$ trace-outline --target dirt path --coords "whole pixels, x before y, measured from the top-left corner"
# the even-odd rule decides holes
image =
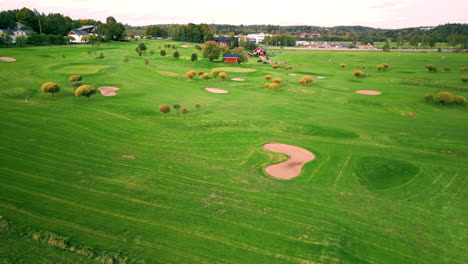
[[[282,153],[287,155],[291,158],[287,160],[287,161],[269,166],[265,168],[265,171],[272,176],[283,179],[289,179],[293,178],[297,176],[301,173],[303,165],[310,161],[315,160],[315,155],[309,151],[295,146],[279,143],[268,143],[263,146],[266,150],[274,152]]]

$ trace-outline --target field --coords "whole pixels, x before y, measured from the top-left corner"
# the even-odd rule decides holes
[[[274,69],[251,58],[248,64],[231,65],[203,60],[189,61],[194,48],[178,48],[182,58],[160,57],[158,48],[168,42],[156,40],[145,42],[156,53],[139,57],[134,51],[138,42],[84,46],[37,47],[0,49],[0,56],[17,58],[17,62],[0,62],[0,125],[0,215],[14,226],[53,233],[70,239],[70,243],[100,251],[117,252],[137,262],[160,263],[467,263],[468,242],[466,236],[468,155],[468,106],[444,105],[424,102],[423,94],[443,89],[468,98],[468,87],[460,81],[460,67],[467,66],[468,54],[445,53],[446,59],[441,61],[441,53],[276,50],[272,59],[292,66],[292,70]],[[0,254],[0,263],[95,263],[96,259],[79,260],[83,256],[38,242],[18,233],[0,233]],[[286,160],[287,156],[262,149],[269,142],[286,143],[306,149],[315,154],[315,159],[305,164],[300,175],[290,180],[272,178],[263,170],[269,165]],[[72,74],[82,74],[85,85],[118,87],[117,96],[75,97],[67,77]],[[190,70],[209,72],[219,67],[233,78],[244,78],[243,82],[215,80],[188,80],[183,76]],[[177,103],[189,111],[185,116],[172,109],[165,119],[158,105]],[[266,88],[263,76],[269,74],[284,80],[276,92]],[[62,90],[54,95],[40,92],[40,84],[50,81],[58,83]],[[300,75],[320,76],[307,86],[299,85]],[[375,96],[356,94],[356,90],[376,90],[383,93]],[[357,79],[351,75],[357,66],[367,74],[365,78]],[[228,94],[216,94],[205,91],[206,87],[226,89]],[[424,68],[427,63],[437,65],[440,71],[432,74]],[[391,65],[387,71],[379,72],[375,66],[384,63]],[[104,59],[97,60],[93,52],[104,54]],[[169,42],[179,47],[185,43]]]

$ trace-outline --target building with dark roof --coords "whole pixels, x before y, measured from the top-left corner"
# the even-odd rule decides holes
[[[239,55],[237,54],[223,54],[223,62],[226,63],[237,63],[238,65],[239,61]]]

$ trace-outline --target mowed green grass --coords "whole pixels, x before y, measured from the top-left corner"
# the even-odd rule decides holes
[[[133,51],[138,42],[108,44],[98,47],[78,46],[2,49],[0,55],[17,58],[17,62],[0,64],[1,151],[0,156],[0,215],[16,224],[65,236],[80,244],[99,249],[114,251],[153,263],[465,263],[468,258],[466,230],[467,208],[466,176],[468,172],[468,118],[466,106],[441,106],[425,103],[421,95],[443,89],[467,97],[467,88],[460,82],[458,67],[467,66],[468,54],[448,53],[442,63],[440,53],[325,52],[321,51],[276,50],[272,60],[289,62],[293,70],[273,69],[252,59],[247,64],[231,65],[201,60],[190,62],[194,48],[178,49],[182,56],[179,60],[158,55],[165,41],[146,41],[155,54],[140,57]],[[263,150],[262,145],[269,142],[281,142],[307,149],[316,155],[316,159],[306,164],[301,175],[289,181],[273,179],[264,172],[264,167],[287,158],[283,155]],[[85,85],[120,87],[116,97],[93,95],[90,100],[75,97],[67,79],[70,74],[82,74]],[[230,78],[245,78],[246,82],[187,80],[182,76],[189,70],[208,72],[218,67],[235,67],[234,71],[226,70]],[[62,90],[55,95],[36,93],[25,102],[25,97],[47,80],[57,82]],[[173,109],[165,119],[158,111],[158,105],[177,103],[190,110],[185,118]],[[275,92],[265,88],[263,76],[268,74],[283,79],[280,90]],[[299,85],[300,76],[291,76],[287,73],[325,76],[306,87]],[[362,70],[368,75],[358,81],[351,74],[357,65],[374,67]],[[355,94],[356,90],[377,90],[383,92],[378,97]],[[205,86],[229,90],[230,94],[215,94],[204,91]],[[430,63],[439,66],[439,73],[429,73],[423,66]],[[375,64],[391,64],[388,72],[377,72]],[[89,50],[105,53],[104,60],[96,60]],[[444,66],[451,67],[451,72],[442,72]],[[72,73],[69,66],[81,66]],[[348,64],[347,68],[339,68],[340,63]],[[123,62],[123,56],[129,56],[129,62]],[[17,242],[29,248],[27,242]]]

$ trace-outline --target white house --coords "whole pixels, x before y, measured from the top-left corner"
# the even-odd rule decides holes
[[[249,42],[257,44],[263,42],[266,36],[271,36],[273,35],[262,33],[258,33],[254,34],[249,34],[246,36]]]
[[[20,36],[23,36],[28,37],[31,32],[32,31],[28,29],[24,29],[25,27],[24,25],[18,22],[16,22],[16,27],[13,29],[0,29],[0,34],[4,34],[9,35],[12,39],[11,43],[14,44],[16,43],[16,38]]]
[[[68,35],[69,36],[73,38],[70,42],[79,43],[87,42],[87,40],[83,40],[83,37],[86,36],[91,35],[95,35],[94,32],[96,28],[95,26],[89,25],[85,25],[81,27],[76,29],[71,30]]]

